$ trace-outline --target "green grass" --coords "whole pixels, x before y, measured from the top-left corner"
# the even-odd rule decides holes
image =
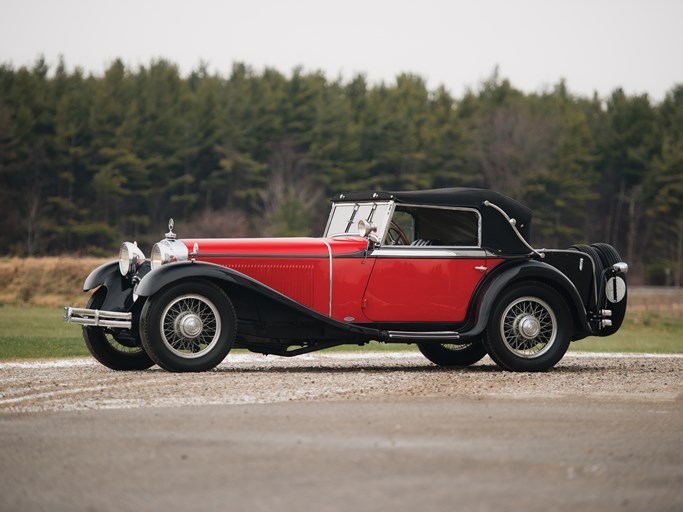
[[[66,324],[63,320],[63,310],[57,308],[35,307],[18,307],[2,306],[0,310],[0,359],[27,359],[89,356],[89,354],[81,335],[81,327],[74,325]]]
[[[646,353],[661,354],[665,353],[678,354],[683,353],[683,319],[679,318],[661,317],[650,314],[635,316],[627,313],[627,317],[618,332],[611,336],[605,337],[589,337],[570,344],[570,351],[601,352]]]
[[[81,328],[75,325],[65,324],[62,319],[62,311],[58,308],[32,307],[15,307],[5,306],[0,308],[0,360],[73,357],[89,356],[81,336]],[[615,335],[606,338],[590,337],[572,344],[570,351],[606,352],[665,353],[683,353],[683,319],[675,318],[661,318],[655,315],[644,315],[633,318],[629,318]],[[331,350],[343,351],[364,350],[416,350],[414,345],[372,343],[364,347],[350,346],[339,347]]]

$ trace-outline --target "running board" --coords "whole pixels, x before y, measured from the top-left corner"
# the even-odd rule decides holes
[[[419,331],[415,332],[411,331],[388,331],[388,338],[393,339],[427,340],[451,340],[460,338],[460,334],[454,331]]]

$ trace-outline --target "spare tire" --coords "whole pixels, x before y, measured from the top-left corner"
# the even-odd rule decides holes
[[[613,325],[601,328],[597,334],[604,337],[613,334],[619,329],[623,322],[625,316],[627,304],[627,287],[625,274],[621,273],[615,276],[608,272],[600,279],[598,286],[600,299],[598,303],[600,309],[606,309],[612,312],[611,320]],[[622,261],[621,257],[616,249],[610,245],[605,243],[596,243],[591,246],[599,255],[605,268],[610,269],[613,265]],[[618,293],[616,289],[624,291]]]

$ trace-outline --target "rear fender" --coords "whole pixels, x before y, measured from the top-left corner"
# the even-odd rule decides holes
[[[563,296],[570,310],[574,324],[574,340],[584,337],[592,332],[587,316],[585,306],[578,291],[572,282],[560,271],[546,263],[534,260],[526,260],[506,267],[499,272],[491,273],[481,287],[478,295],[475,300],[475,320],[473,328],[464,333],[463,336],[472,337],[480,335],[485,329],[496,300],[507,287],[518,282],[535,280],[545,282],[557,289]]]

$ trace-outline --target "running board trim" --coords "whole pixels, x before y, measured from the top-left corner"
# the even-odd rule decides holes
[[[445,340],[460,339],[460,333],[453,331],[419,331],[415,332],[411,331],[388,331],[388,337],[391,339],[427,339],[439,340],[443,339]]]

